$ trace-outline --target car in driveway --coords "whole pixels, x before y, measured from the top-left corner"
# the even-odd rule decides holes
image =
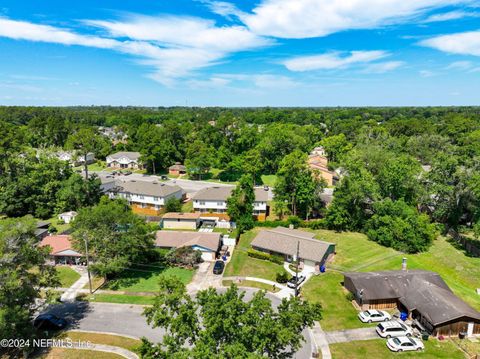
[[[388,312],[380,310],[371,309],[369,310],[363,311],[358,314],[358,317],[361,322],[365,323],[380,322],[387,321],[391,320],[391,316]]]
[[[398,321],[393,320],[391,321],[384,322],[377,324],[376,330],[379,336],[383,338],[387,338],[407,336],[408,337],[412,335],[413,333],[412,329],[408,326]]]
[[[296,276],[294,276],[287,282],[287,286],[294,289],[296,285],[299,285],[303,283],[306,279],[306,277],[302,275],[300,275],[299,277],[298,275],[298,280]]]
[[[225,266],[225,263],[221,260],[217,260],[214,265],[213,270],[213,274],[217,274],[218,275],[222,274]]]
[[[33,325],[36,329],[53,330],[60,330],[65,328],[68,324],[68,322],[64,319],[52,314],[41,314],[34,319]]]
[[[396,352],[409,351],[420,351],[424,349],[424,344],[420,339],[412,337],[403,336],[401,337],[397,337],[388,339],[386,344],[388,348],[392,351]]]

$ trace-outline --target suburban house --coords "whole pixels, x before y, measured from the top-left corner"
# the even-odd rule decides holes
[[[326,182],[328,186],[333,186],[334,182],[335,173],[328,169],[328,160],[324,151],[323,147],[317,147],[313,149],[308,158],[308,164],[310,169],[318,173]]]
[[[58,219],[64,221],[64,223],[68,223],[67,224],[74,220],[78,213],[74,211],[68,211],[70,212],[65,212],[60,214],[58,217]]]
[[[71,236],[67,235],[54,235],[45,237],[38,245],[42,247],[47,246],[51,247],[49,258],[52,264],[79,264],[82,254],[76,251],[72,247],[71,240]]]
[[[214,261],[221,247],[221,234],[212,232],[170,231],[157,231],[156,233],[155,246],[161,248],[169,248],[191,247],[195,250],[198,250],[202,252],[202,259],[205,261]]]
[[[185,174],[186,172],[186,166],[180,163],[181,162],[176,162],[175,164],[169,167],[169,174],[177,176],[178,175]]]
[[[195,212],[217,214],[227,214],[227,200],[231,195],[234,187],[228,186],[215,186],[203,189],[197,192],[193,197],[193,207]],[[253,215],[260,221],[264,221],[268,213],[268,207],[267,203],[268,199],[268,191],[263,188],[264,187],[255,188],[255,200],[253,204]]]
[[[164,214],[161,221],[161,227],[167,229],[185,229],[196,230],[200,225],[200,213],[186,213],[170,212]]]
[[[159,216],[161,210],[164,206],[167,200],[171,198],[183,199],[184,193],[182,189],[176,185],[169,185],[157,182],[133,180],[117,180],[115,183],[115,187],[108,191],[110,197],[113,198],[118,197],[127,199],[132,208],[135,213],[148,216]]]
[[[309,269],[319,273],[321,267],[325,265],[329,258],[335,254],[335,244],[318,240],[312,237],[316,234],[298,230],[281,227],[276,227],[278,228],[261,230],[251,243],[253,249],[271,254],[280,255],[284,257],[285,261],[290,262],[297,260],[297,246],[299,255],[298,257],[300,269]]]
[[[45,221],[38,221],[36,224],[36,228],[34,232],[35,236],[40,240],[44,238],[49,235],[48,229],[50,225],[50,223]]]
[[[84,165],[85,160],[84,156],[79,154],[75,151],[61,151],[56,153],[56,157],[60,160],[69,162],[72,166],[77,166]],[[90,164],[95,162],[95,158],[94,153],[88,153],[86,159],[87,164]]]
[[[354,295],[355,301],[362,309],[382,309],[397,308],[402,312],[407,313],[417,326],[428,331],[433,336],[456,336],[461,332],[465,332],[469,336],[480,334],[480,313],[474,309],[454,294],[438,273],[422,270],[394,270],[392,271],[368,272],[362,273],[356,272],[344,274],[344,287]]]
[[[141,154],[138,152],[117,152],[106,157],[106,161],[107,167],[111,168],[126,169],[132,169],[136,170],[139,169],[143,169],[143,165],[140,160]]]

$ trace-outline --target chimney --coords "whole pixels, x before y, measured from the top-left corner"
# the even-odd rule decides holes
[[[402,262],[402,270],[407,270],[407,258],[405,257],[403,257]]]

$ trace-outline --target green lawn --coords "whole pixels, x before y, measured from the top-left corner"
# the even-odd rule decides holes
[[[60,281],[60,287],[64,288],[68,288],[80,278],[80,274],[74,270],[67,266],[56,266],[57,273]]]
[[[425,346],[425,350],[421,352],[415,352],[393,353],[386,346],[386,340],[376,339],[373,340],[348,342],[330,345],[331,354],[333,359],[362,359],[366,358],[371,359],[408,358],[431,359],[464,359],[465,355],[459,349],[452,341],[440,341],[433,339],[424,342]]]
[[[333,262],[327,266],[327,273],[310,279],[303,288],[302,293],[308,300],[320,302],[324,309],[324,318],[321,323],[325,330],[333,330],[347,328],[353,328],[362,326],[356,317],[357,312],[346,298],[346,293],[341,284],[343,278],[342,271],[371,271],[400,269],[403,256],[407,258],[407,264],[409,269],[422,269],[438,272],[456,294],[477,309],[480,310],[480,297],[476,292],[476,288],[480,288],[480,258],[467,257],[462,250],[458,250],[443,237],[439,237],[434,243],[428,252],[413,255],[401,253],[379,245],[371,241],[363,234],[344,232],[340,233],[326,230],[318,230],[316,237],[337,244],[336,250],[337,254]]]
[[[283,270],[282,266],[269,261],[253,258],[248,256],[247,251],[250,247],[251,242],[258,232],[259,228],[256,228],[243,234],[234,250],[231,261],[227,265],[224,275],[225,277],[230,276],[246,276],[257,277],[275,281],[276,279],[276,274]]]
[[[262,175],[261,178],[263,184],[268,186],[270,187],[274,187],[277,179],[277,176],[275,175]]]
[[[77,296],[77,300],[89,301],[94,302],[102,302],[122,304],[128,304],[149,305],[153,304],[154,299],[153,295],[149,296],[116,294],[96,294],[90,295],[82,294]]]
[[[184,213],[188,213],[193,212],[193,201],[190,200],[182,204],[181,212],[182,211]]]
[[[194,270],[189,270],[181,268],[175,267],[162,268],[158,267],[142,267],[142,269],[139,268],[133,269],[128,269],[124,271],[115,279],[111,280],[102,287],[102,289],[109,290],[115,290],[129,292],[156,292],[158,289],[158,282],[161,276],[175,276],[181,280],[184,284],[188,284],[194,276]]]
[[[46,222],[48,222],[52,225],[57,229],[57,234],[61,234],[69,229],[70,229],[71,225],[69,224],[63,223],[63,221],[59,220],[57,216],[55,216],[51,218],[46,220]]]
[[[41,354],[38,358],[47,359],[60,359],[58,358],[67,359],[82,359],[86,358],[93,359],[123,359],[124,357],[118,354],[107,352],[98,351],[81,349],[72,349],[66,348],[54,347],[49,350],[47,354]]]
[[[238,283],[234,283],[239,287],[251,287],[275,293],[279,291],[281,290],[277,287],[276,286],[275,291],[272,286],[265,283],[258,282],[254,281],[245,280]],[[226,287],[230,287],[230,285],[234,282],[230,280],[224,280],[223,282],[222,280],[222,285]]]
[[[58,339],[65,339],[69,338],[73,341],[81,341],[86,342],[88,341],[95,344],[101,344],[119,347],[132,351],[139,347],[142,341],[135,339],[119,335],[106,334],[96,333],[82,332],[72,331],[68,331],[59,335]]]

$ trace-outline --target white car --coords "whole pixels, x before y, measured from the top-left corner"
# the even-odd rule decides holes
[[[290,288],[294,289],[296,286],[296,285],[300,286],[306,279],[306,277],[302,275],[300,275],[299,274],[298,281],[296,276],[294,276],[287,282],[287,286]]]
[[[383,322],[377,325],[376,330],[379,336],[383,338],[401,337],[405,336],[410,337],[413,333],[412,329],[403,323],[396,321],[386,321],[388,322]]]
[[[391,316],[388,312],[372,309],[374,310],[367,310],[359,313],[358,316],[361,322],[365,323],[380,322],[387,321],[391,320]]]
[[[403,337],[399,337],[388,339],[386,344],[388,348],[392,351],[396,352],[409,351],[419,351],[424,349],[424,345],[421,340],[416,338],[412,337],[401,336]]]

